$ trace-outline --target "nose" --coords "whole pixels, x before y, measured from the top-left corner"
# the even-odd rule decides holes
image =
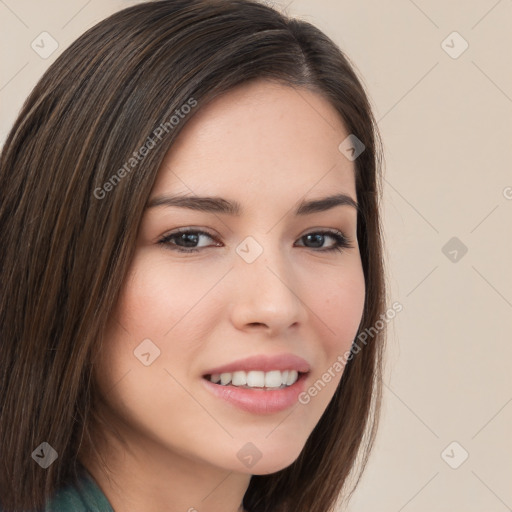
[[[277,250],[271,254],[266,248],[263,253],[252,263],[248,263],[241,258],[236,261],[234,269],[231,273],[234,280],[234,286],[231,316],[233,324],[240,330],[255,329],[263,329],[271,336],[283,334],[286,329],[301,323],[305,320],[306,316],[305,304],[300,296],[300,284],[289,262],[285,261],[285,256]]]

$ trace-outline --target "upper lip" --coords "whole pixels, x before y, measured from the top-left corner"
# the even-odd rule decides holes
[[[310,371],[310,365],[306,360],[296,355],[289,353],[271,356],[263,354],[237,360],[227,364],[213,368],[205,372],[203,376],[208,375],[226,373],[232,373],[236,371],[250,371],[257,370],[267,372],[274,370],[278,370],[282,371],[289,370],[295,370],[301,373],[306,373]]]

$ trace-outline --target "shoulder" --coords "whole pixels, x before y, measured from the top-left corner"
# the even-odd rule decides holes
[[[79,474],[79,478],[76,484],[61,487],[47,503],[43,512],[114,512],[114,511],[108,500],[93,478],[83,466]],[[0,512],[3,512],[1,505]]]
[[[47,504],[44,512],[114,512],[106,497],[90,474],[84,468],[76,485],[69,485],[61,488]]]

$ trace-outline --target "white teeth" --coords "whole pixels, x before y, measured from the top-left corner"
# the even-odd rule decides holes
[[[256,371],[236,371],[231,373],[213,374],[208,377],[211,382],[223,385],[230,385],[249,388],[271,388],[276,389],[292,385],[298,380],[298,372],[295,370],[287,370],[283,371],[276,370],[268,372]]]
[[[240,386],[248,384],[247,383],[247,376],[245,372],[243,371],[237,371],[233,373],[231,383],[232,381],[232,385],[236,386]]]
[[[282,384],[282,376],[280,371],[271,371],[266,373],[265,374],[265,387],[280,387]]]
[[[247,374],[247,385],[250,387],[264,387],[265,385],[265,373],[261,371],[249,371]]]
[[[232,378],[232,374],[230,373],[223,373],[220,375],[221,379],[221,383],[222,385],[226,385],[230,383]]]
[[[286,384],[288,385],[292,385],[298,378],[298,372],[295,370],[291,370],[288,375],[287,381]]]

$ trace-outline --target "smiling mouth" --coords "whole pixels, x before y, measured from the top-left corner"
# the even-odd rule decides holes
[[[203,378],[215,384],[225,387],[232,387],[244,389],[258,389],[275,390],[287,388],[293,385],[308,372],[299,372],[296,370],[286,370],[284,371],[274,370],[266,372],[254,370],[252,371],[242,371],[228,372],[220,374],[208,374],[203,376]]]

